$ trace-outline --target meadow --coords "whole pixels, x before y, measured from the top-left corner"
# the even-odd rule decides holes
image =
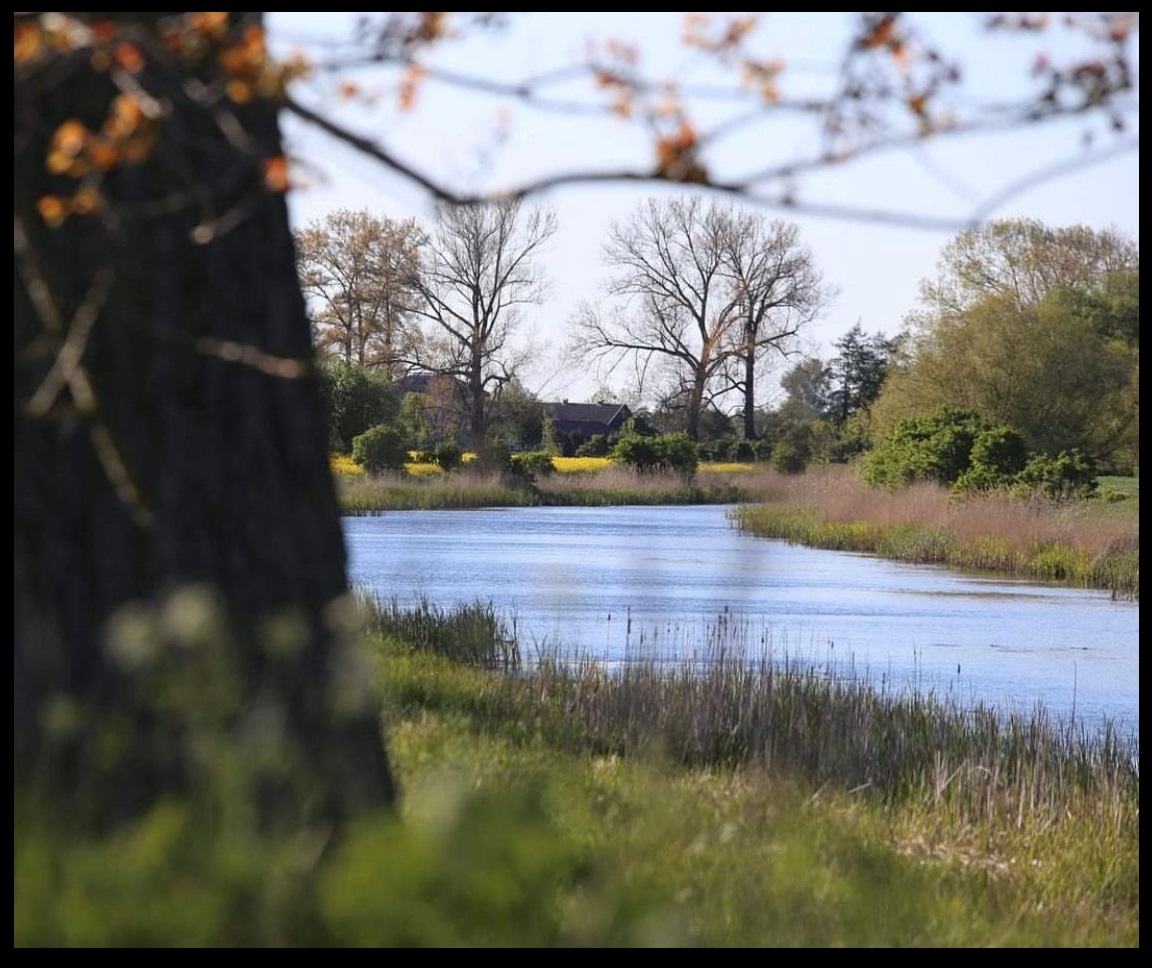
[[[138,822],[99,839],[53,824],[51,808],[16,797],[14,932],[15,946],[468,947],[1139,947],[1139,755],[1106,730],[1091,736],[1034,716],[1006,721],[985,710],[964,710],[931,697],[879,695],[865,687],[726,655],[701,675],[634,666],[610,676],[594,663],[521,666],[517,644],[493,612],[482,605],[407,610],[364,599],[361,630],[401,795],[396,809],[363,817],[336,839],[323,829],[273,839],[254,828],[238,759],[218,764],[229,781],[210,789],[209,807],[166,801]]]

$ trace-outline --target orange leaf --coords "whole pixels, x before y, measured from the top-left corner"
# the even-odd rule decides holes
[[[290,186],[288,159],[282,155],[269,159],[265,159],[262,165],[265,183],[269,190],[278,193],[286,192]]]
[[[120,159],[117,149],[104,138],[94,138],[89,142],[86,152],[86,157],[92,167],[99,171],[108,171],[117,165]]]
[[[874,49],[889,43],[894,34],[896,21],[895,17],[889,14],[884,17],[873,29],[869,35],[861,39],[859,45],[865,49]]]
[[[137,74],[141,72],[145,64],[144,58],[136,45],[128,42],[122,42],[115,48],[114,59],[117,65],[131,74]]]
[[[72,209],[73,213],[81,215],[93,214],[101,209],[103,205],[103,198],[97,190],[89,186],[84,186],[77,191],[72,201]]]
[[[21,22],[16,24],[14,28],[14,63],[19,64],[32,60],[43,51],[45,46],[42,33],[38,26]]]
[[[229,12],[192,12],[187,15],[187,21],[190,28],[211,38],[218,39],[227,32],[229,24]]]
[[[53,195],[41,196],[37,203],[37,209],[43,221],[51,227],[57,227],[64,221],[68,213],[67,206],[61,198]]]
[[[74,156],[82,151],[89,134],[84,125],[76,119],[69,119],[61,124],[54,133],[52,143],[55,150]]]
[[[253,93],[251,85],[244,81],[232,80],[227,83],[225,90],[229,99],[236,103],[241,104],[247,103],[252,99]]]
[[[407,69],[402,78],[400,86],[399,101],[401,109],[406,111],[410,110],[415,106],[420,84],[424,77],[425,71],[420,65],[412,64]]]

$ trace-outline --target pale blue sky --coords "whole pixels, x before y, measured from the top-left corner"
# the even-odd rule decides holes
[[[1012,185],[1027,185],[987,211],[987,218],[1033,217],[1053,226],[1083,224],[1139,237],[1139,149],[1042,181],[1035,174],[1079,155],[1085,133],[1092,131],[1101,149],[1118,143],[1100,124],[1078,120],[1010,133],[936,140],[815,173],[799,183],[798,200],[807,205],[880,211],[953,223],[947,228],[925,229],[766,208],[766,216],[796,222],[826,280],[840,293],[808,334],[812,351],[828,357],[832,342],[858,322],[868,331],[894,335],[916,302],[920,281],[933,275],[941,249],[970,217]],[[333,96],[334,75],[320,77],[295,91],[300,100],[394,152],[399,158],[462,191],[487,191],[556,172],[644,166],[652,160],[652,140],[638,125],[571,114],[549,115],[487,96],[422,86],[414,111],[398,110],[397,76],[367,69],[348,75],[379,100],[369,109]],[[679,44],[683,16],[673,13],[536,13],[518,15],[513,31],[443,45],[440,66],[478,76],[514,81],[580,60],[591,45],[608,39],[636,43],[646,73],[701,86],[721,78]],[[578,301],[597,298],[608,271],[600,259],[600,246],[611,223],[627,216],[656,186],[595,185],[560,188],[533,200],[557,211],[560,229],[544,253],[551,296],[526,319],[525,331],[541,349],[540,364],[525,377],[530,388],[549,398],[584,399],[604,381],[587,368],[556,369],[567,322]],[[302,225],[337,208],[365,209],[380,216],[429,218],[432,202],[422,190],[354,151],[287,118],[285,128],[291,150],[309,163],[297,172],[304,184],[289,195],[293,221]],[[1037,51],[1059,57],[1073,50],[1054,34],[991,41],[976,29],[972,14],[924,14],[927,38],[964,62],[966,87],[953,106],[960,113],[983,101],[1006,101],[1020,92]],[[787,97],[825,93],[847,24],[842,13],[769,14],[759,52],[784,57],[781,91]],[[731,136],[716,155],[712,174],[723,178],[799,158],[815,144],[812,122],[776,120]],[[268,13],[270,36],[280,52],[300,46],[316,60],[340,55],[328,42],[349,36],[356,13]],[[715,104],[697,118],[704,130],[724,119],[724,108]],[[555,96],[593,98],[586,83],[554,89]],[[1138,140],[1138,109],[1125,139]],[[769,382],[774,386],[782,370],[779,364]]]

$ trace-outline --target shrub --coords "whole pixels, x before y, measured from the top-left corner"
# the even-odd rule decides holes
[[[1096,494],[1098,483],[1094,465],[1088,458],[1076,451],[1063,451],[1055,457],[1036,456],[1031,459],[1016,478],[1013,488],[1017,493],[1036,494],[1055,500],[1092,497]]]
[[[518,478],[529,481],[534,481],[538,478],[552,475],[555,471],[553,456],[549,451],[543,450],[539,451],[528,451],[512,455],[511,462],[511,468],[514,475]]]
[[[400,431],[394,427],[378,425],[353,438],[352,460],[371,474],[377,474],[389,470],[401,470],[409,458],[407,445]]]
[[[804,472],[807,466],[807,455],[804,449],[788,441],[781,441],[773,448],[771,458],[771,466],[777,471],[787,474],[798,474]]]
[[[617,440],[611,455],[616,462],[628,465],[640,472],[665,471],[674,471],[689,475],[694,473],[699,463],[699,452],[695,443],[683,432],[651,436],[629,432],[621,435]]]
[[[610,446],[607,437],[601,434],[595,434],[588,440],[576,447],[574,456],[581,457],[601,457],[608,456],[610,450]]]
[[[461,465],[463,461],[463,452],[459,445],[453,442],[445,442],[436,447],[431,456],[433,462],[446,472],[452,471]]]
[[[1024,468],[1028,458],[1026,444],[1021,434],[1005,425],[981,431],[976,437],[971,448],[969,467],[960,474],[953,486],[953,490],[958,493],[990,490],[1010,486]]]
[[[990,423],[975,411],[941,406],[930,414],[904,419],[860,462],[860,478],[868,484],[893,490],[922,480],[951,486],[970,468],[976,439],[984,432],[993,429]]]
[[[356,437],[377,425],[393,422],[400,410],[395,389],[363,367],[340,359],[332,359],[324,362],[317,370],[322,401],[328,422],[331,449],[340,453],[347,453]]]

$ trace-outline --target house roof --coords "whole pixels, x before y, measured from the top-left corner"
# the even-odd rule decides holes
[[[631,412],[626,404],[574,403],[563,401],[548,405],[554,420],[567,423],[598,424],[608,427],[616,427],[631,416]]]
[[[619,430],[632,414],[626,404],[571,403],[564,401],[546,405],[551,416],[554,428],[563,434],[576,434],[589,439],[596,435],[610,435]]]

